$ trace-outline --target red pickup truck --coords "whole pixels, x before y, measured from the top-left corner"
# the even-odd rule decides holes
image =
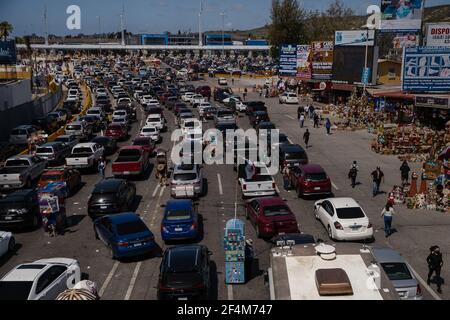
[[[150,164],[149,159],[149,154],[143,147],[139,146],[128,146],[120,149],[118,155],[116,159],[112,164],[112,172],[115,177],[138,176],[142,176],[146,173],[148,169]]]
[[[106,136],[111,138],[115,140],[126,140],[128,136],[127,130],[122,125],[118,124],[110,124],[107,128],[105,135]]]
[[[133,141],[133,146],[140,146],[144,148],[144,150],[148,152],[150,157],[151,156],[154,154],[155,148],[155,142],[149,137],[145,137],[137,136]]]

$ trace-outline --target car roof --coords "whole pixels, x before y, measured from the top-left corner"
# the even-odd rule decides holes
[[[127,222],[139,221],[140,219],[140,217],[135,213],[131,212],[127,212],[125,213],[117,214],[113,215],[109,215],[108,217],[113,224],[119,224]]]
[[[91,147],[97,144],[92,142],[91,142],[88,142],[84,143],[79,143],[76,145],[74,146],[77,147]]]
[[[319,165],[317,164],[304,164],[306,165],[302,165],[301,168],[305,173],[321,173],[326,171]]]
[[[331,203],[332,203],[335,208],[357,207],[361,207],[360,206],[353,198],[346,198],[342,197],[344,198],[332,198],[326,199]]]
[[[47,268],[47,264],[28,263],[30,264],[22,264],[17,266],[6,275],[1,281],[33,281]]]
[[[175,200],[169,200],[166,205],[166,210],[187,209],[192,209],[193,205],[193,201],[189,199],[177,199]]]
[[[2,199],[6,199],[9,197],[25,197],[31,194],[36,193],[36,191],[32,189],[21,189],[23,190],[18,190],[11,193],[0,196],[0,201],[4,200]]]
[[[304,150],[300,145],[296,144],[287,144],[280,146],[280,149],[285,152],[303,152]]]
[[[261,197],[263,198],[259,198],[255,199],[263,206],[276,205],[287,205],[283,199],[279,197]],[[252,201],[251,199],[250,201]]]
[[[373,248],[372,251],[378,263],[406,263],[405,259],[400,255],[400,253],[390,248]]]
[[[107,179],[98,183],[95,187],[93,192],[98,193],[109,193],[118,191],[118,189],[124,182],[124,180],[118,179]]]

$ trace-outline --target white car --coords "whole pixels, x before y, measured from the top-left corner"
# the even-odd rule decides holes
[[[153,141],[158,142],[160,139],[160,131],[154,126],[145,126],[141,129],[140,136],[143,137],[150,137]]]
[[[143,105],[149,104],[150,101],[155,101],[153,100],[158,101],[154,99],[152,99],[154,98],[150,95],[145,95],[141,97],[140,102]]]
[[[286,104],[298,104],[299,102],[298,96],[294,93],[290,92],[285,92],[279,96],[279,103],[281,104],[285,103]]]
[[[351,241],[358,240],[372,239],[374,231],[373,227],[364,211],[358,203],[353,198],[331,198],[318,201],[314,204],[315,217],[322,223],[327,230],[330,239],[337,240],[347,240]]]
[[[124,119],[128,120],[129,117],[127,112],[124,110],[117,110],[115,111],[114,111],[113,115],[113,119]]]
[[[118,99],[117,103],[118,105],[122,104],[126,104],[129,108],[130,107],[132,106],[132,102],[130,98],[121,98],[119,99]]]
[[[165,119],[160,115],[162,114],[150,114],[147,118],[145,126],[152,126],[157,128],[158,130],[163,131],[165,128]]]
[[[12,233],[8,232],[0,231],[0,257],[9,252],[13,252],[15,248],[15,239]]]
[[[25,263],[17,266],[5,275],[0,281],[0,300],[54,300],[61,293],[67,289],[73,288],[77,283],[81,281],[81,272],[79,264],[77,260],[66,258],[53,258],[49,259],[43,259],[30,263]]]
[[[190,102],[192,98],[195,94],[192,92],[188,92],[184,93],[181,97],[181,100],[185,102]]]
[[[236,102],[236,110],[240,112],[245,112],[247,109],[247,107],[242,101],[238,100]]]
[[[199,103],[205,102],[205,98],[201,95],[197,94],[193,96],[192,97],[190,101],[190,102],[192,105],[197,104],[201,104]]]
[[[212,105],[208,102],[203,102],[198,105],[197,109],[199,113],[199,115],[203,115],[204,111],[206,108],[210,108],[211,106]]]
[[[181,128],[184,136],[192,136],[190,135],[197,136],[202,135],[203,132],[202,127],[202,122],[196,119],[187,119],[182,122]]]
[[[219,78],[218,83],[219,85],[224,86],[228,85],[227,79],[225,78]]]

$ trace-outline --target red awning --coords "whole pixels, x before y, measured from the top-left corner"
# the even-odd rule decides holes
[[[404,93],[401,91],[381,91],[377,92],[373,91],[371,95],[375,97],[379,97],[396,98],[410,100],[415,100],[415,96],[414,94],[410,94]]]
[[[355,87],[355,86],[351,84],[334,83],[332,84],[332,88],[333,90],[348,91],[353,92]]]

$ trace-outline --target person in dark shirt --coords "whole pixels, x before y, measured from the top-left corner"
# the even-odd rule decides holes
[[[310,133],[308,129],[306,129],[306,131],[303,136],[303,139],[305,143],[307,149],[309,146]]]
[[[379,194],[380,190],[380,186],[382,181],[384,181],[384,173],[382,172],[380,167],[377,167],[377,169],[371,173],[371,174],[373,181],[373,197],[374,197]]]
[[[406,160],[402,163],[402,164],[400,168],[401,174],[401,178],[403,186],[407,185],[408,183],[409,177],[409,173],[411,170]]]
[[[437,287],[437,291],[438,293],[442,293],[441,286],[441,279],[440,275],[443,264],[442,254],[440,250],[439,246],[432,246],[430,249],[430,253],[428,257],[427,258],[428,267],[429,271],[428,276],[427,283],[429,286],[431,281],[431,277],[435,272],[436,276],[435,276]]]

